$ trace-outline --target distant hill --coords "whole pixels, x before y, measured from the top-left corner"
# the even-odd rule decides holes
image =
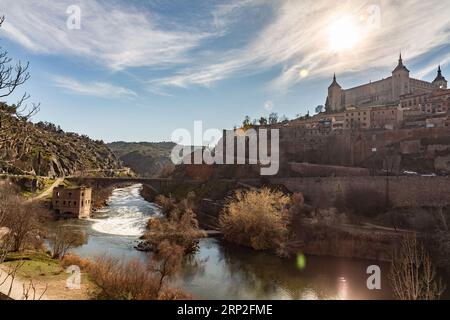
[[[19,174],[36,174],[42,176],[67,176],[79,174],[102,176],[110,176],[123,169],[122,164],[106,145],[103,141],[95,141],[86,136],[74,133],[64,132],[60,127],[48,122],[40,122],[35,124],[23,119],[17,115],[13,107],[0,102],[0,173]]]
[[[147,142],[132,142],[132,143],[120,141],[107,144],[107,145],[114,153],[125,165],[133,170],[137,174],[142,177],[158,177],[166,174],[171,171],[174,167],[170,158],[171,151],[175,146],[177,144],[170,142],[161,142],[157,143]]]

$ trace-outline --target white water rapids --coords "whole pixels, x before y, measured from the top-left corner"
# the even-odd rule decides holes
[[[151,216],[160,214],[159,208],[155,205],[144,200],[140,194],[140,190],[142,186],[140,184],[114,190],[108,201],[108,207],[97,212],[98,218],[90,220],[95,223],[91,226],[95,231],[106,234],[135,237],[140,237],[145,231],[146,225]]]

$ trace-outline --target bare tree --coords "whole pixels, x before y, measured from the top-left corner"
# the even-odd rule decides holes
[[[27,132],[28,126],[23,125],[35,114],[39,111],[39,104],[33,104],[30,106],[26,103],[30,96],[29,94],[23,93],[18,102],[10,106],[0,101],[0,149],[0,161],[7,163],[11,162],[21,157],[24,153],[24,149],[27,142],[28,136]],[[29,63],[23,64],[20,62],[14,63],[12,58],[9,56],[7,51],[0,47],[0,100],[3,100],[9,97],[15,92],[17,88],[24,84],[30,77],[29,70]],[[0,16],[0,28],[5,20],[4,16]]]
[[[48,284],[46,284],[45,288],[38,297],[37,294],[37,289],[33,281],[34,280],[30,280],[28,284],[23,283],[23,300],[41,300],[46,292],[48,288]]]
[[[2,279],[0,279],[0,286],[5,285],[3,284],[8,283],[9,280],[9,286],[7,296],[11,296],[12,290],[13,290],[14,282],[16,278],[18,271],[22,268],[25,263],[24,261],[19,261],[7,271],[5,277]]]
[[[178,291],[178,292],[167,286],[166,280],[176,271],[178,265],[182,255],[180,249],[170,254],[170,245],[167,250],[161,250],[164,254],[162,259],[151,263],[150,267],[145,266],[137,259],[126,261],[104,256],[95,258],[89,267],[89,275],[93,282],[97,285],[99,289],[96,293],[96,299],[133,300],[155,300],[162,299],[167,300],[188,298],[187,294]],[[175,258],[173,253],[177,253]]]
[[[39,243],[40,227],[38,219],[39,214],[42,208],[39,204],[32,202],[25,203],[19,196],[18,192],[11,183],[5,182],[0,185],[0,227],[3,231],[0,241],[0,255],[4,257],[11,251],[19,251],[28,247],[36,247]]]
[[[24,203],[20,200],[15,203],[17,204],[14,211],[9,216],[5,225],[10,229],[8,236],[12,242],[12,246],[11,250],[14,252],[20,251],[28,247],[36,247],[36,241],[39,237],[40,231],[37,215],[38,206],[34,203]]]
[[[3,276],[0,272],[0,286],[7,284],[8,288],[7,296],[10,297],[13,293],[14,285],[18,274],[20,270],[24,265],[26,261],[20,260],[14,264],[6,270]],[[48,288],[48,284],[47,283],[44,289],[39,296],[37,293],[37,289],[32,279],[27,283],[22,283],[22,300],[41,300],[46,292]]]
[[[17,192],[11,183],[7,182],[0,182],[0,263],[3,263],[7,255],[12,249],[13,243],[12,244],[11,230],[7,225],[9,222],[9,217],[11,213],[14,209],[15,203],[16,205]]]
[[[57,259],[62,259],[67,253],[69,249],[82,245],[86,242],[86,234],[80,231],[71,230],[65,227],[58,227],[56,231],[49,237],[49,240],[52,252],[52,258]]]
[[[178,271],[180,267],[184,252],[184,248],[180,246],[173,244],[166,240],[161,242],[158,248],[158,253],[154,256],[155,260],[152,260],[148,268],[153,272],[160,276],[159,277],[157,288],[157,296],[160,296],[164,285],[167,278],[174,275]]]
[[[402,300],[432,300],[439,299],[445,288],[441,280],[436,280],[436,270],[432,264],[430,257],[422,245],[418,244],[416,236],[412,235],[405,238],[402,242],[400,250],[398,254],[394,254],[389,277],[396,298]]]

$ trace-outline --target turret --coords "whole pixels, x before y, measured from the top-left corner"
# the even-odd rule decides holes
[[[328,88],[328,95],[326,103],[326,110],[329,112],[333,112],[341,110],[343,106],[342,96],[343,90],[342,92],[342,87],[338,84],[336,79],[336,75],[334,74],[333,78],[333,82],[331,84]]]
[[[442,89],[447,89],[447,80],[442,75],[441,68],[439,64],[437,76],[433,82],[432,82],[435,87]]]
[[[392,89],[393,97],[392,97],[394,101],[399,100],[401,95],[410,94],[410,83],[409,72],[410,72],[407,68],[403,63],[402,56],[400,52],[398,64],[392,72]]]

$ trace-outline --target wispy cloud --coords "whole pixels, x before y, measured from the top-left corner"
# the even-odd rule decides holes
[[[444,2],[437,0],[423,1],[419,0],[401,1],[380,0],[378,5],[380,16],[379,26],[368,25],[371,19],[369,10],[373,7],[373,1],[359,1],[331,2],[326,0],[292,1],[278,1],[279,6],[275,9],[275,18],[250,42],[241,48],[234,48],[224,53],[215,55],[213,59],[180,71],[174,75],[157,80],[159,84],[186,87],[190,85],[208,85],[236,74],[248,74],[266,71],[276,67],[280,70],[279,75],[271,83],[273,90],[284,90],[301,81],[330,75],[334,72],[340,73],[356,72],[383,67],[393,67],[398,52],[402,50],[406,59],[414,59],[440,46],[448,44],[450,39],[450,7]],[[345,16],[350,16],[358,19],[362,32],[362,39],[350,50],[339,52],[331,50],[329,42],[329,32],[333,22]],[[306,70],[308,77],[300,76],[301,70]],[[446,53],[440,60],[446,60],[450,54]]]
[[[236,23],[240,19],[245,19],[245,14],[248,14],[248,10],[253,10],[258,7],[262,5],[269,4],[272,0],[232,0],[224,4],[220,4],[214,7],[211,14],[213,17],[213,24],[218,30],[222,30],[222,32],[226,32],[228,27]]]
[[[65,77],[58,76],[54,76],[52,79],[55,86],[62,88],[69,92],[80,95],[91,96],[106,98],[114,98],[133,97],[138,95],[135,92],[126,88],[118,86],[103,82],[81,82],[77,80]]]
[[[130,67],[155,66],[162,67],[175,64],[186,63],[189,59],[187,52],[198,45],[200,41],[209,35],[201,32],[189,32],[181,27],[173,26],[171,30],[165,30],[158,25],[162,18],[149,12],[141,12],[131,6],[120,5],[112,1],[97,1],[83,0],[75,2],[81,9],[81,30],[69,30],[66,26],[68,15],[65,10],[74,3],[69,0],[57,1],[43,0],[39,1],[17,0],[0,0],[2,9],[7,19],[3,27],[6,37],[21,44],[25,47],[38,53],[71,55],[89,58],[112,69],[118,70]]]
[[[404,54],[405,59],[410,61],[450,42],[450,6],[443,0],[410,0],[406,1],[382,0],[352,0],[339,2],[326,0],[281,0],[277,1],[259,0],[233,0],[226,4],[212,5],[210,9],[210,24],[190,22],[184,26],[165,21],[153,12],[134,9],[131,5],[120,4],[116,1],[78,1],[82,11],[82,21],[81,30],[66,30],[67,6],[73,3],[69,0],[57,1],[0,0],[7,17],[4,27],[6,37],[37,53],[73,55],[90,59],[113,70],[131,69],[135,67],[152,67],[165,68],[168,72],[155,74],[147,73],[145,83],[150,82],[154,92],[165,92],[165,88],[175,87],[208,86],[227,78],[270,71],[279,73],[270,81],[271,88],[277,92],[283,92],[299,82],[324,77],[330,77],[332,73],[359,73],[376,68],[392,68],[400,49]],[[353,48],[337,52],[330,48],[329,33],[335,21],[346,16],[357,18],[361,38]],[[264,7],[272,12],[264,25],[233,35],[233,40],[214,46],[209,40],[220,42],[221,37],[248,15]],[[380,11],[380,22],[378,27],[369,26],[372,12],[367,11],[375,5]],[[449,61],[450,53],[442,51],[435,59],[441,61]],[[421,77],[429,71],[431,65],[415,74]]]

